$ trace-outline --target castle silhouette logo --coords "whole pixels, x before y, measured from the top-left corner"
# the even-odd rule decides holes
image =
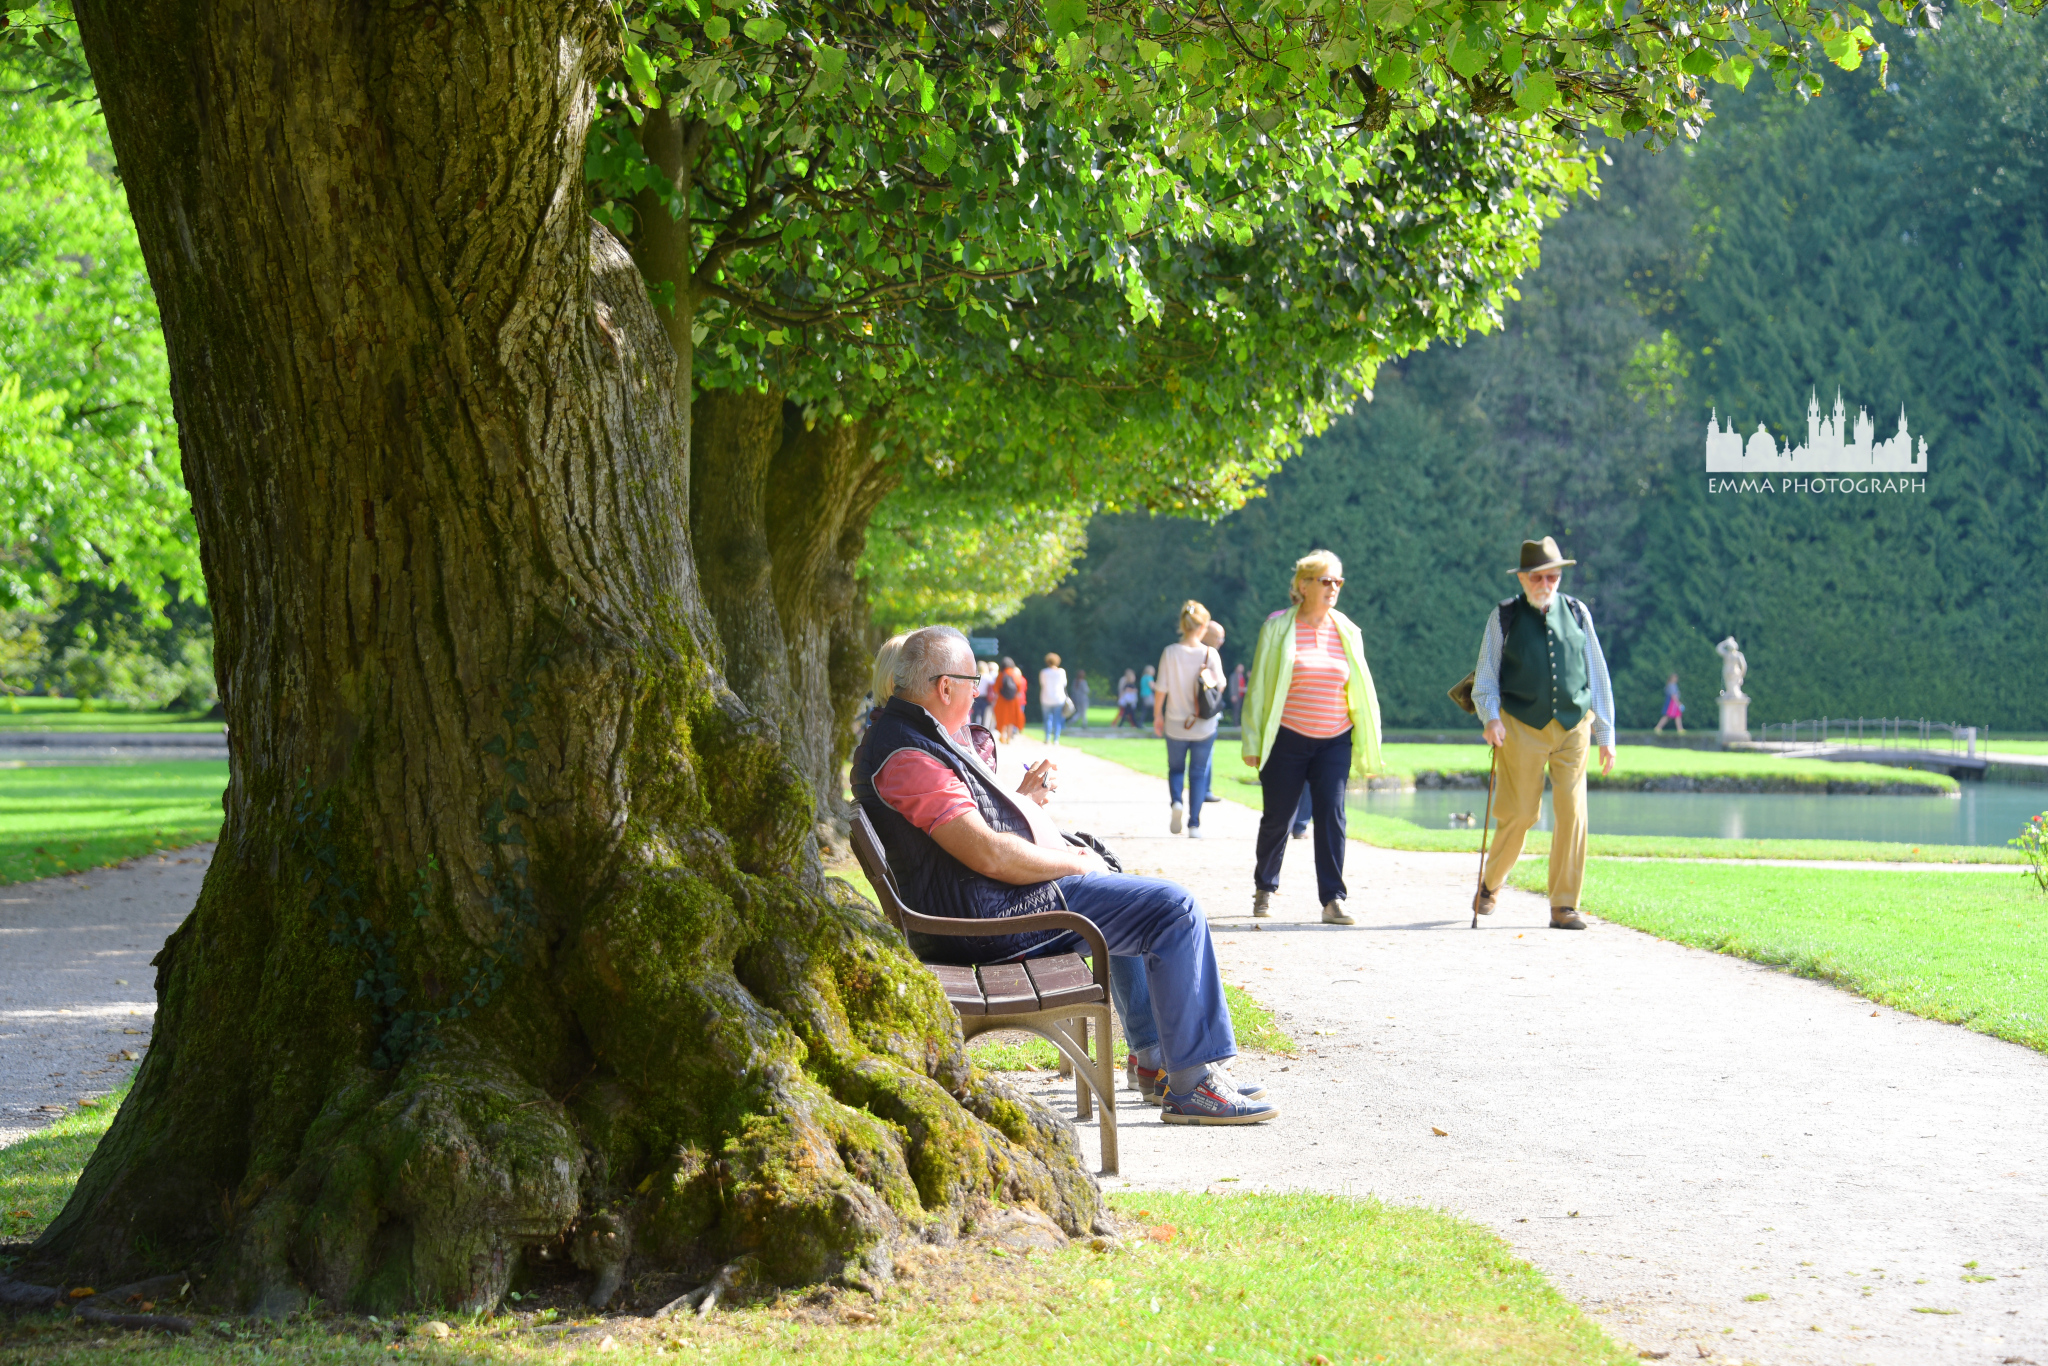
[[[1929,451],[1923,435],[1915,446],[1902,405],[1896,434],[1882,442],[1875,439],[1875,425],[1865,410],[1859,410],[1851,427],[1839,391],[1831,416],[1822,416],[1816,395],[1810,396],[1805,445],[1781,447],[1762,423],[1745,442],[1731,417],[1725,430],[1719,425],[1718,412],[1710,419],[1704,448],[1709,492],[1883,493],[1924,493]],[[1842,475],[1848,478],[1806,478],[1812,475]]]

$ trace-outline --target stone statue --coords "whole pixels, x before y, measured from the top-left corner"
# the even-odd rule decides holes
[[[1726,699],[1748,701],[1742,687],[1747,671],[1747,663],[1735,638],[1731,636],[1722,641],[1715,647],[1722,660],[1723,689],[1719,697]]]

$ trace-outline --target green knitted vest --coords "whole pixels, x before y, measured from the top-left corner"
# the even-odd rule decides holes
[[[1539,614],[1523,597],[1517,604],[1512,623],[1504,639],[1500,674],[1501,710],[1539,731],[1555,717],[1567,730],[1577,725],[1590,707],[1592,692],[1586,664],[1586,637],[1563,593],[1556,594],[1547,613]]]

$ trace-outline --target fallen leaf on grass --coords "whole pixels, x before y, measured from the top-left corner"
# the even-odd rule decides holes
[[[1307,1366],[1330,1366],[1329,1358],[1321,1354],[1315,1354],[1307,1359]]]
[[[120,1061],[139,1061],[140,1056],[136,1051],[125,1049],[120,1052],[119,1057]]]
[[[1669,1350],[1656,1351],[1644,1349],[1637,1353],[1638,1359],[1653,1360],[1662,1360],[1668,1358],[1670,1354]]]
[[[1879,1017],[1880,1012],[1874,1010],[1871,1013],[1871,1017],[1874,1018]]]
[[[1148,1229],[1146,1235],[1149,1240],[1163,1244],[1171,1242],[1177,1234],[1178,1230],[1172,1225],[1160,1225]]]
[[[68,1293],[70,1299],[81,1299],[93,1296],[96,1292],[93,1287],[73,1287]]]
[[[1438,1127],[1432,1126],[1431,1131],[1433,1135],[1441,1137],[1448,1136],[1446,1131]]]
[[[874,1324],[878,1322],[877,1316],[873,1313],[851,1308],[842,1310],[842,1316],[846,1322],[857,1324]]]
[[[33,1217],[31,1211],[24,1209],[18,1209],[10,1212],[10,1217],[19,1218],[28,1218]]]

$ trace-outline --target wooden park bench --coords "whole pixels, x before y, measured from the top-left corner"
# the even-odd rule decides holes
[[[972,966],[926,962],[959,1015],[964,1040],[995,1030],[1012,1029],[1030,1032],[1052,1043],[1075,1075],[1077,1118],[1089,1119],[1097,1101],[1101,1110],[1100,1143],[1103,1175],[1118,1174],[1114,1061],[1106,941],[1094,923],[1071,911],[1052,911],[1001,920],[1003,934],[1063,929],[1079,933],[1092,949],[1093,966],[1079,954],[1067,953],[1010,963]],[[864,811],[854,807],[851,842],[857,858],[890,920],[901,932],[946,937],[983,937],[996,927],[991,921],[930,917],[914,911],[903,902],[878,839]],[[1094,1056],[1089,1049],[1090,1023],[1096,1025]]]

